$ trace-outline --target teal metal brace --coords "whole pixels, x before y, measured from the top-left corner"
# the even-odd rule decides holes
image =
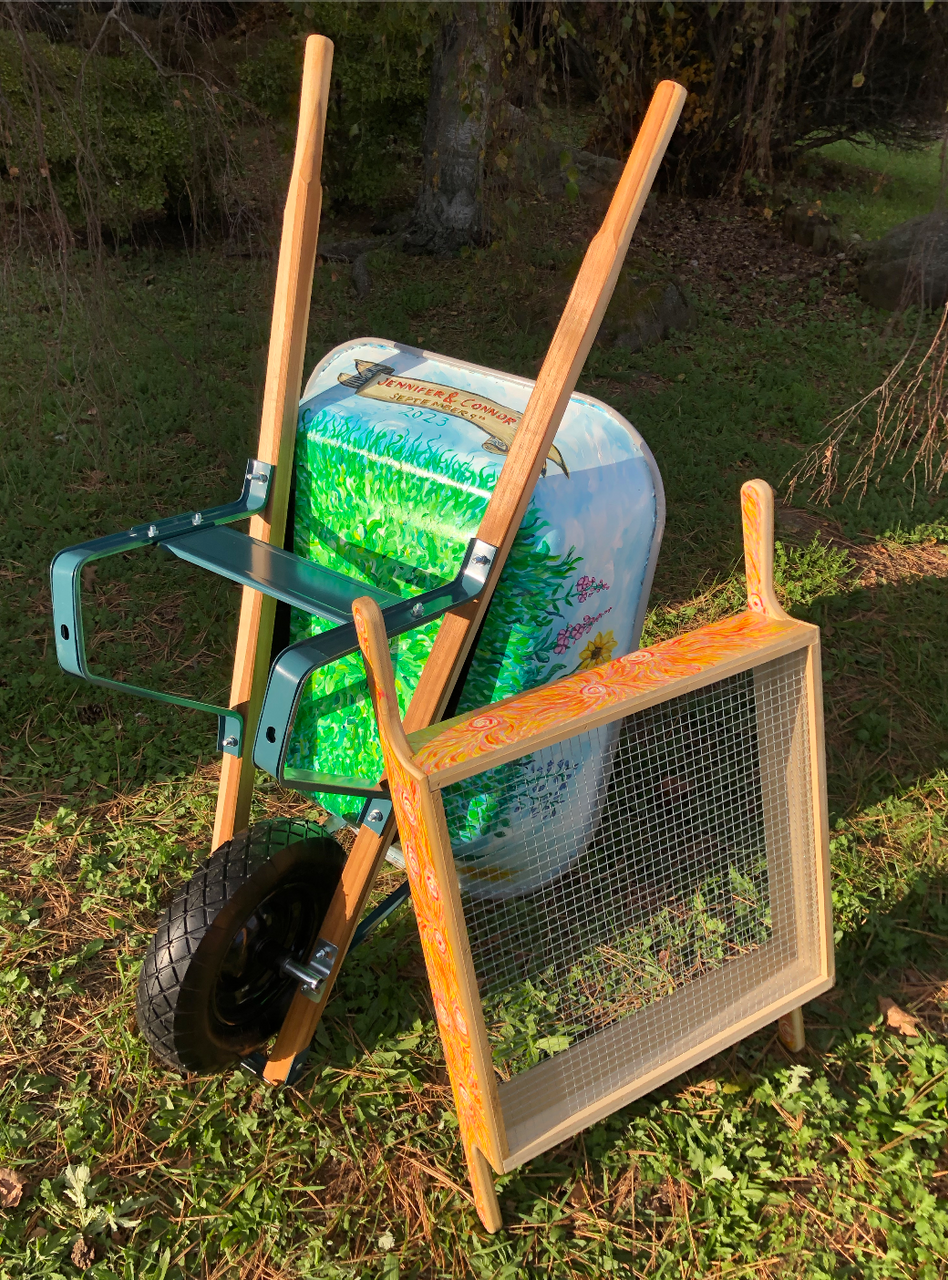
[[[81,571],[86,564],[96,560],[157,544],[203,529],[243,519],[264,509],[267,503],[274,470],[270,464],[251,459],[248,464],[240,497],[235,502],[150,522],[125,531],[86,542],[59,552],[52,561],[50,573],[57,660],[65,671],[102,687],[213,714],[219,718],[218,750],[239,757],[243,747],[244,719],[237,711],[95,675],[89,669],[86,658],[81,609]]]
[[[497,549],[475,538],[471,540],[456,578],[407,600],[306,560],[225,526],[265,509],[275,468],[253,459],[248,464],[241,495],[236,502],[139,525],[127,531],[88,541],[58,553],[51,565],[51,587],[57,659],[64,670],[105,688],[218,715],[218,750],[239,757],[244,749],[244,719],[240,712],[92,674],[87,664],[81,610],[81,571],[91,561],[156,544],[191,563],[337,624],[329,630],[284,650],[272,667],[254,751],[255,762],[286,785],[300,791],[329,790],[369,796],[384,794],[379,781],[293,770],[290,777],[285,772],[285,760],[293,719],[307,681],[315,670],[358,649],[352,614],[353,600],[368,595],[381,606],[388,635],[400,635],[476,598],[485,587]]]

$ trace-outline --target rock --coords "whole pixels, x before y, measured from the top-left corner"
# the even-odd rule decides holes
[[[819,256],[838,251],[841,245],[841,239],[837,230],[828,217],[813,207],[789,207],[784,212],[782,222],[782,231],[785,238],[791,242],[810,249]]]
[[[623,165],[618,159],[584,150],[565,148],[560,144],[532,133],[526,123],[516,119],[524,114],[514,109],[508,115],[508,129],[517,123],[521,139],[512,168],[508,175],[513,189],[554,199],[562,199],[568,182],[574,181],[582,200],[595,203],[610,198],[622,173]]]
[[[696,314],[676,277],[656,268],[645,255],[626,263],[621,272],[611,301],[596,338],[597,345],[635,352],[664,339],[672,332],[690,330],[696,322]],[[558,321],[579,267],[579,258],[558,270],[545,288],[541,283],[536,294],[516,316],[518,324],[527,330],[540,328],[550,333]]]
[[[598,344],[636,352],[665,338],[672,332],[689,330],[695,326],[696,316],[678,282],[672,278],[656,280],[650,283],[635,275],[623,273],[620,277],[612,300],[597,337]]]
[[[880,239],[865,244],[865,261],[858,278],[857,286],[860,297],[871,306],[886,310],[895,310],[903,301],[908,304],[923,302],[926,307],[941,307],[948,299],[948,211],[942,210],[910,219],[892,229]]]

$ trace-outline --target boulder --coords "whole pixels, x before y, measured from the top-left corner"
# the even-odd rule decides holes
[[[614,294],[596,340],[599,345],[635,352],[664,339],[672,332],[691,330],[696,322],[696,315],[677,280],[671,277],[648,280],[629,271],[620,275]]]
[[[858,277],[857,286],[860,297],[871,306],[886,310],[894,310],[903,302],[910,304],[922,302],[928,307],[942,307],[948,299],[948,211],[942,210],[913,218],[895,227],[880,239],[866,244],[864,263]]]
[[[785,238],[793,243],[812,250],[814,254],[821,256],[837,252],[841,246],[839,233],[829,218],[811,206],[803,207],[788,207],[784,212],[782,220],[782,231]]]
[[[635,352],[664,339],[672,332],[689,330],[696,324],[696,315],[677,277],[658,267],[644,254],[627,262],[621,272],[608,309],[598,332],[596,343],[600,346]],[[579,265],[577,258],[558,269],[545,283],[539,274],[537,294],[516,314],[517,322],[523,329],[553,331],[573,284]]]

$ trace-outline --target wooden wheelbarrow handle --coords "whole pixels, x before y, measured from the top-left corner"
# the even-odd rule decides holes
[[[284,217],[276,283],[257,458],[277,466],[268,509],[250,520],[250,536],[282,547],[284,537],[321,207],[320,173],[333,51],[332,41],[314,34],[306,40],[296,149]],[[215,849],[249,824],[254,771],[251,751],[267,679],[272,641],[275,599],[245,586],[242,593],[230,704],[244,713],[246,749],[240,758],[224,754],[212,845]]]

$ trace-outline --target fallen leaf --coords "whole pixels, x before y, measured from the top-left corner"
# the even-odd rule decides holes
[[[588,1203],[588,1198],[583,1184],[581,1181],[574,1184],[567,1197],[568,1202],[575,1208],[584,1208]]]
[[[18,1206],[22,1197],[26,1181],[19,1173],[8,1168],[0,1168],[0,1207],[11,1208]]]
[[[891,998],[879,996],[878,1001],[879,1009],[883,1016],[887,1027],[909,1037],[918,1037],[919,1033],[916,1020],[899,1007]]]
[[[74,1244],[70,1256],[71,1260],[76,1267],[85,1270],[96,1261],[96,1252],[93,1243],[84,1237],[79,1237]]]

